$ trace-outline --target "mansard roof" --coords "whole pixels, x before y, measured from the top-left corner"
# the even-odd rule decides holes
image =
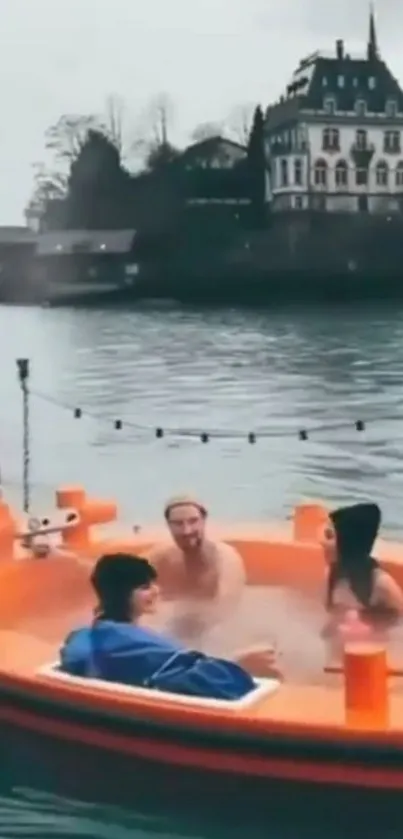
[[[388,102],[394,101],[396,113],[403,115],[403,90],[387,65],[380,55],[378,48],[374,17],[371,11],[369,25],[369,35],[366,53],[358,57],[353,57],[346,51],[342,40],[337,40],[335,51],[331,56],[316,52],[302,60],[295,71],[283,97],[275,105],[268,108],[267,115],[267,125],[276,124],[282,118],[302,110],[326,111],[325,99],[332,98],[335,102],[335,111],[345,113],[355,112],[357,100],[364,100],[366,104],[365,110],[369,114],[382,115],[388,112]],[[394,116],[390,111],[389,116]]]
[[[299,106],[305,109],[322,110],[324,103],[324,98],[332,96],[336,102],[336,110],[345,112],[354,111],[356,100],[363,99],[366,103],[366,108],[369,113],[378,114],[385,113],[387,100],[395,100],[398,112],[403,113],[403,92],[384,61],[378,58],[371,60],[367,58],[353,58],[344,55],[334,58],[319,56],[314,61],[308,82],[304,81],[304,67],[295,80],[288,87],[287,92],[289,96],[294,94],[303,96]]]

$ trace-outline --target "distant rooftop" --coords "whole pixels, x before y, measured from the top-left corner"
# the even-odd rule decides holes
[[[12,245],[17,244],[34,244],[36,241],[36,234],[29,228],[25,226],[0,226],[0,244],[8,244]]]
[[[108,230],[104,231],[86,230],[67,230],[42,233],[36,236],[37,245],[36,252],[38,256],[82,254],[125,254],[131,251],[136,233],[132,228],[124,230]]]
[[[269,107],[267,114],[279,104],[297,100],[300,108],[308,110],[322,110],[326,99],[333,98],[335,109],[340,112],[350,112],[355,110],[357,100],[363,100],[365,111],[374,114],[387,114],[391,117],[398,113],[403,115],[403,91],[379,53],[374,15],[372,10],[370,14],[368,40],[366,50],[359,54],[353,54],[346,50],[343,40],[337,39],[334,53],[317,51],[302,59],[293,74],[290,82],[287,86],[285,94],[276,105]]]

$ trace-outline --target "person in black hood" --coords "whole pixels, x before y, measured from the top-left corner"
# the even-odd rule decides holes
[[[338,508],[330,514],[323,545],[329,569],[327,580],[326,605],[328,612],[337,619],[347,611],[352,609],[357,610],[364,619],[371,624],[392,625],[403,615],[403,592],[390,574],[382,569],[376,559],[370,555],[381,524],[381,512],[379,506],[373,503],[360,503],[348,507]]]

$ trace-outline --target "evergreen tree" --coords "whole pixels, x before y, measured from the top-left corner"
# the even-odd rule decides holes
[[[247,154],[249,175],[250,191],[250,195],[252,206],[253,222],[257,227],[261,227],[265,226],[266,218],[266,172],[267,168],[266,163],[264,129],[264,118],[261,106],[260,105],[255,108],[252,126],[249,138]]]
[[[130,181],[130,176],[121,163],[119,150],[114,143],[102,130],[90,129],[79,153],[71,165],[68,183],[68,195],[67,199],[69,224],[89,229],[105,229],[130,226],[126,221],[128,205],[127,201]]]

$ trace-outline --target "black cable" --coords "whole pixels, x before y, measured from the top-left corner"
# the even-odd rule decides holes
[[[250,444],[254,444],[260,439],[298,439],[303,442],[307,441],[313,436],[327,432],[346,430],[353,430],[359,433],[365,432],[369,421],[372,425],[376,422],[395,421],[401,419],[398,414],[379,415],[373,420],[365,420],[361,418],[354,420],[344,420],[285,430],[265,429],[248,431],[236,429],[206,429],[190,427],[157,427],[136,423],[129,419],[117,418],[113,420],[109,420],[89,410],[73,406],[43,392],[30,390],[31,397],[44,401],[70,413],[76,419],[87,417],[104,424],[111,426],[116,430],[121,430],[127,428],[143,433],[152,434],[158,439],[166,437],[177,437],[198,439],[203,443],[207,443],[212,439],[234,439],[245,440]]]

